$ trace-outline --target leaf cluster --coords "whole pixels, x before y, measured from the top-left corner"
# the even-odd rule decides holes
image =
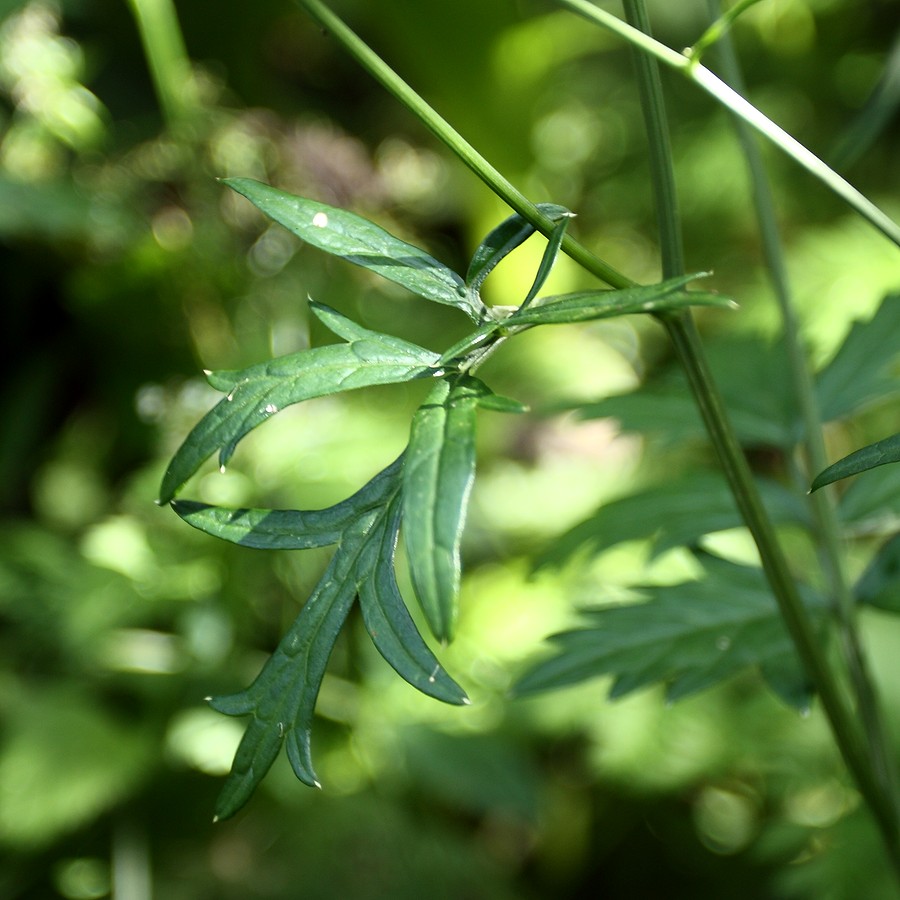
[[[537,325],[580,322],[632,313],[661,314],[691,305],[733,306],[726,297],[686,288],[696,275],[647,286],[538,297],[556,259],[571,215],[565,208],[546,203],[538,209],[555,224],[532,286],[515,310],[489,308],[481,298],[481,287],[494,268],[534,232],[534,226],[515,214],[491,231],[477,248],[464,278],[425,252],[355,214],[286,193],[250,179],[237,178],[224,182],[305,242],[400,284],[421,298],[456,308],[473,320],[474,331],[442,353],[364,327],[326,305],[310,300],[310,309],[343,343],[316,347],[239,370],[206,373],[210,384],[225,395],[196,425],[172,458],[161,483],[160,498],[193,527],[242,546],[271,549],[301,549],[337,545],[329,566],[292,625],[251,686],[235,695],[210,699],[214,708],[226,714],[252,716],[217,806],[217,818],[231,816],[247,801],[283,746],[299,780],[316,786],[310,744],[315,702],[333,646],[354,602],[358,601],[367,630],[377,649],[402,678],[424,693],[448,703],[467,703],[465,692],[444,671],[419,633],[400,593],[394,570],[395,552],[402,532],[414,592],[432,634],[441,642],[453,639],[458,611],[461,537],[475,472],[475,427],[478,408],[521,413],[525,408],[517,401],[496,395],[473,373],[502,342]],[[417,380],[432,380],[433,387],[413,418],[406,452],[347,500],[322,510],[227,509],[174,498],[177,492],[213,453],[224,470],[242,437],[288,406],[314,398],[366,387]]]

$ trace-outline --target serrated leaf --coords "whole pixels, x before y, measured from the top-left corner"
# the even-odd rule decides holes
[[[419,248],[397,238],[361,216],[315,201],[295,196],[248,178],[229,178],[222,182],[245,197],[266,215],[308,243],[326,252],[373,271],[426,299],[461,309],[478,322],[483,317],[484,307],[475,292],[470,291],[460,276]]]
[[[172,508],[188,524],[215,537],[244,546],[260,549],[292,550],[326,546],[338,542],[343,533],[367,510],[384,504],[397,490],[396,480],[402,465],[402,457],[377,475],[351,497],[329,508],[317,510],[229,509],[186,500],[172,500]]]
[[[461,705],[469,702],[465,693],[445,671],[422,639],[405,605],[397,585],[393,562],[400,525],[402,504],[397,497],[389,505],[373,529],[360,555],[358,564],[360,605],[364,623],[375,646],[395,671],[409,683],[427,695],[451,704]]]
[[[790,391],[784,389],[790,378],[787,358],[781,343],[768,343],[759,337],[746,337],[712,342],[707,349],[710,368],[719,387],[733,426],[742,444],[752,447],[792,448],[803,436]],[[578,407],[583,418],[615,418],[624,430],[656,435],[660,440],[673,445],[689,441],[707,441],[706,431],[682,371],[673,369],[665,371],[633,393],[611,397]]]
[[[867,322],[855,321],[847,336],[832,360],[816,377],[816,390],[823,420],[828,421],[847,417],[873,403],[897,393],[900,388],[897,363],[900,352],[895,336],[900,332],[900,294],[885,296],[875,315]]]
[[[697,306],[735,307],[734,301],[715,293],[680,290],[689,281],[702,277],[704,272],[667,280],[655,285],[646,285],[618,290],[603,290],[579,292],[540,299],[537,304],[516,311],[507,320],[510,325],[522,325],[569,324],[630,314],[657,313]]]
[[[816,476],[811,485],[811,493],[829,484],[848,477],[859,474],[880,466],[900,461],[900,434],[897,434],[857,450],[831,465]]]
[[[735,565],[710,556],[702,561],[707,574],[703,580],[670,586],[643,588],[647,602],[590,611],[585,616],[585,627],[551,637],[556,654],[532,668],[519,682],[514,691],[520,695],[566,686],[608,674],[615,678],[609,696],[618,697],[655,683],[665,683],[670,701],[707,688],[750,666],[759,666],[772,687],[787,701],[803,706],[809,704],[810,688],[761,569]],[[825,613],[813,598],[805,599],[820,622]]]
[[[370,337],[346,343],[313,348],[240,370],[211,373],[209,383],[228,394],[193,429],[170,462],[160,489],[160,503],[170,502],[176,492],[210,455],[219,450],[219,465],[225,466],[237,444],[246,434],[286,406],[317,397],[362,387],[407,381],[426,374],[439,358],[435,353],[394,338],[383,342],[375,332],[369,332]]]
[[[475,250],[466,275],[466,282],[472,292],[479,292],[483,282],[500,261],[519,246],[537,230],[518,214],[514,214],[492,230]],[[552,221],[572,215],[566,208],[553,204],[544,203],[536,205],[538,209]]]
[[[596,513],[561,536],[538,560],[538,566],[560,565],[580,551],[598,554],[622,542],[649,539],[655,556],[677,546],[693,546],[705,535],[742,526],[743,521],[725,478],[717,473],[696,471],[682,478],[651,487],[605,504]],[[774,524],[795,523],[809,526],[809,511],[803,499],[774,481],[758,479],[757,486],[764,504]]]
[[[466,376],[438,384],[414,416],[403,474],[403,531],[413,586],[432,633],[440,640],[450,640],[454,633],[457,614],[460,573],[460,541],[475,468],[475,418],[480,392]]]

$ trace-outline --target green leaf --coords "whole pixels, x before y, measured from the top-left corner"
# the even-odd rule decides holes
[[[397,477],[402,465],[402,457],[377,475],[351,497],[327,509],[307,511],[262,509],[230,509],[184,500],[171,501],[173,510],[190,525],[215,537],[251,548],[290,550],[325,546],[338,542],[343,534],[365,512],[386,502],[397,490]]]
[[[653,285],[647,285],[617,290],[604,290],[581,292],[541,299],[537,304],[516,311],[506,321],[511,325],[568,324],[629,314],[657,313],[698,306],[734,307],[734,301],[715,293],[680,290],[688,282],[704,275],[700,273],[675,278]]]
[[[872,469],[879,466],[900,461],[900,434],[897,434],[857,450],[828,467],[816,476],[812,483],[811,492],[815,491],[828,484]]]
[[[900,535],[895,535],[883,544],[855,585],[854,591],[857,601],[895,613],[900,613]]]
[[[248,800],[273,763],[285,740],[292,768],[299,779],[310,786],[319,786],[311,761],[310,738],[316,699],[331,651],[355,598],[357,587],[354,573],[365,532],[376,520],[378,511],[370,511],[358,521],[347,540],[341,543],[316,589],[251,686],[238,694],[209,700],[212,708],[229,715],[253,715],[237,751],[232,768],[216,805],[216,820],[233,816]]]
[[[757,336],[711,342],[708,348],[709,365],[737,434],[743,446],[791,449],[802,437],[800,421],[789,392],[783,389],[789,378],[788,362],[782,343],[770,343]],[[579,407],[580,415],[586,418],[615,418],[624,430],[652,434],[665,443],[673,445],[689,441],[707,441],[706,431],[683,373],[673,368],[661,373],[634,393],[611,397]]]
[[[492,230],[475,250],[466,275],[466,282],[472,292],[479,292],[483,282],[500,261],[519,246],[536,231],[533,225],[518,214],[514,214]],[[537,204],[537,208],[553,222],[572,215],[565,207],[553,204]]]
[[[823,419],[829,421],[847,417],[878,401],[896,394],[900,387],[897,364],[899,350],[894,335],[900,334],[900,293],[885,297],[875,315],[867,322],[854,322],[845,340],[830,363],[816,377],[816,388]]]
[[[665,683],[670,701],[707,688],[750,666],[759,666],[772,687],[788,702],[806,708],[811,690],[761,570],[706,556],[702,561],[706,574],[703,580],[670,586],[644,588],[647,602],[593,610],[585,615],[585,627],[551,637],[556,654],[532,668],[519,682],[514,691],[521,695],[566,686],[606,674],[615,677],[609,694],[613,699],[655,683]],[[806,598],[820,623],[825,614],[816,601]]]
[[[401,501],[397,498],[392,501],[373,529],[360,554],[358,565],[360,606],[365,624],[373,643],[388,663],[409,683],[427,695],[451,704],[460,705],[469,703],[465,693],[445,671],[422,639],[405,605],[396,582],[394,560],[402,507]]]
[[[370,331],[367,337],[346,343],[313,348],[237,371],[222,371],[209,374],[210,384],[228,394],[194,428],[174,456],[164,476],[160,491],[160,503],[170,502],[176,492],[210,455],[218,450],[220,466],[225,466],[237,444],[246,434],[286,406],[313,398],[366,386],[402,382],[426,375],[437,362],[438,355],[413,344]]]
[[[475,292],[469,290],[459,275],[420,249],[395,237],[375,224],[355,214],[318,202],[295,196],[248,178],[229,178],[222,182],[245,197],[266,215],[308,243],[326,252],[373,271],[426,299],[461,309],[476,321],[481,321],[485,308]]]
[[[403,532],[414,589],[432,632],[439,640],[450,640],[455,629],[460,575],[460,540],[475,469],[475,418],[480,389],[464,376],[451,381],[446,380],[438,384],[414,416],[404,470],[403,511]]]
[[[650,539],[653,554],[658,555],[676,546],[694,546],[704,535],[742,526],[743,521],[726,481],[719,473],[697,471],[690,474],[609,502],[600,508],[595,514],[560,537],[538,561],[538,566],[560,565],[581,550],[595,555],[625,541]],[[774,481],[759,479],[757,484],[762,500],[774,523],[797,523],[809,526],[809,511],[803,499]]]
[[[900,466],[891,465],[870,470],[866,477],[852,480],[840,497],[838,511],[845,530],[852,534],[894,534],[900,526]]]
[[[569,213],[563,217],[559,223],[554,227],[547,244],[533,284],[520,307],[521,310],[529,306],[544,285],[555,263],[570,220],[574,214]]]

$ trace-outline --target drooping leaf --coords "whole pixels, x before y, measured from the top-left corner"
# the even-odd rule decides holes
[[[854,592],[857,601],[896,613],[900,613],[900,535],[895,535],[883,544],[855,585]]]
[[[394,568],[394,556],[400,524],[402,504],[398,498],[394,498],[376,524],[360,554],[358,565],[360,607],[367,630],[376,647],[388,663],[409,683],[427,695],[451,704],[461,705],[469,702],[465,693],[445,671],[422,639],[407,609],[397,586]]]
[[[718,473],[695,471],[682,478],[666,482],[607,503],[589,518],[561,536],[538,561],[539,566],[560,565],[581,550],[596,554],[625,541],[649,539],[655,556],[677,546],[694,546],[705,535],[742,526],[743,522],[725,478]],[[757,487],[773,522],[809,525],[809,512],[802,498],[771,480],[757,479]]]
[[[369,332],[369,337],[345,343],[313,348],[237,371],[222,371],[209,374],[210,384],[228,394],[193,429],[170,462],[160,489],[160,503],[170,502],[176,492],[210,455],[219,450],[219,464],[225,466],[237,444],[246,434],[286,406],[317,397],[366,386],[401,382],[425,375],[438,360],[436,354],[410,343]]]
[[[403,532],[414,589],[432,632],[439,640],[451,640],[455,629],[460,575],[460,541],[475,468],[475,417],[479,399],[479,389],[464,376],[438,384],[414,416],[404,469],[403,506]]]
[[[647,602],[597,609],[585,614],[585,626],[550,638],[556,653],[527,672],[514,689],[520,695],[562,687],[606,674],[615,678],[609,695],[615,698],[658,682],[666,685],[668,699],[675,700],[711,686],[750,666],[758,666],[772,687],[783,699],[802,708],[808,705],[811,689],[761,570],[707,556],[702,560],[706,575],[702,580],[669,586],[643,588]],[[821,621],[825,612],[815,599],[806,597],[811,613]]]
[[[273,763],[285,740],[292,768],[299,779],[308,785],[319,786],[311,761],[310,740],[315,704],[331,651],[356,596],[355,570],[365,528],[371,527],[379,513],[371,510],[361,518],[353,531],[355,538],[342,542],[317,587],[251,686],[238,694],[209,700],[213,708],[227,715],[253,715],[237,751],[232,767],[216,805],[216,818],[220,820],[234,815],[248,800]]]
[[[657,313],[697,306],[734,307],[734,301],[721,295],[707,292],[680,290],[690,281],[704,276],[700,273],[668,280],[655,285],[645,285],[618,290],[601,290],[580,292],[541,299],[537,304],[514,312],[508,319],[510,325],[569,324],[629,314]]]
[[[497,264],[519,246],[530,236],[535,233],[535,228],[518,214],[514,214],[492,230],[475,250],[466,275],[466,282],[470,290],[477,293],[487,277]],[[553,222],[572,214],[564,207],[553,204],[537,204],[538,209]]]
[[[213,536],[247,547],[288,550],[327,546],[340,540],[343,533],[365,512],[383,504],[396,493],[398,476],[402,465],[402,457],[373,478],[362,488],[349,498],[329,508],[317,510],[229,509],[186,500],[174,500],[171,504],[175,512],[190,525]]]
[[[860,449],[839,460],[818,474],[812,482],[811,491],[815,491],[826,485],[851,476],[859,474],[883,465],[900,461],[900,434],[896,434]]]
[[[885,296],[875,315],[866,322],[855,321],[837,354],[816,377],[816,389],[823,420],[828,421],[845,418],[878,401],[896,394],[900,391],[900,370],[898,362],[900,347],[894,337],[900,332],[900,294]]]
[[[373,223],[355,214],[311,200],[295,196],[248,178],[223,179],[225,184],[245,197],[266,215],[308,243],[326,252],[373,271],[426,299],[461,309],[478,322],[483,316],[484,308],[476,293],[471,291],[460,276],[419,248],[397,238]]]

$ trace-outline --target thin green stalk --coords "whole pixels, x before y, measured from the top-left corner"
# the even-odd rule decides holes
[[[191,75],[191,67],[172,0],[128,0],[136,22],[159,102],[168,123],[173,126],[183,121],[197,105]]]
[[[786,625],[814,683],[833,728],[838,746],[885,835],[896,838],[897,829],[891,805],[883,802],[879,781],[874,777],[858,725],[847,705],[818,638],[807,619],[797,589],[755,487],[750,470],[725,413],[724,406],[713,381],[692,318],[679,315],[665,318],[664,322],[680,358],[744,520],[756,540],[770,584],[781,605]],[[319,0],[297,0],[300,5],[362,65],[429,128],[449,149],[460,157],[472,171],[515,210],[549,238],[554,226],[517,190]],[[588,271],[612,287],[623,288],[635,284],[567,235],[561,249]],[[634,41],[640,46],[654,46],[652,39]],[[629,29],[636,35],[645,38],[638,29]]]
[[[675,69],[761,133],[847,203],[896,245],[900,247],[900,226],[848,182],[804,146],[762,113],[708,69],[690,57],[675,51],[620,19],[584,0],[555,0],[558,4],[616,34],[666,65]]]
[[[812,376],[804,350],[798,319],[794,308],[772,194],[757,141],[748,127],[736,117],[734,123],[750,175],[752,193],[761,232],[764,254],[781,315],[793,390],[803,425],[804,469],[802,473],[805,486],[813,473],[821,471],[827,464],[821,416]],[[834,609],[844,653],[860,714],[884,791],[896,810],[900,811],[897,776],[874,685],[860,641],[855,604],[847,577],[833,492],[824,490],[811,494],[810,499],[817,526],[822,563],[834,598]],[[745,90],[738,60],[730,36],[722,35],[718,51],[724,74],[732,86],[742,94]],[[718,0],[708,0],[710,15],[715,18],[719,10]]]
[[[409,110],[498,196],[543,234],[549,238],[555,224],[540,212],[532,202],[513,185],[444,119],[337,16],[319,0],[297,0],[298,4],[320,25],[341,44],[349,54],[402,104]],[[561,245],[561,249],[611,287],[622,288],[634,286],[634,282],[566,235]]]

